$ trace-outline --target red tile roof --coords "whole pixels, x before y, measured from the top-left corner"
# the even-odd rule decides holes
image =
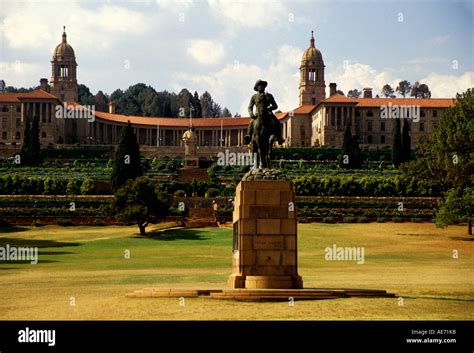
[[[293,110],[293,113],[296,114],[308,114],[312,112],[317,106],[318,105],[303,105]]]
[[[96,117],[102,120],[126,124],[130,120],[131,123],[135,125],[141,125],[156,126],[160,123],[160,127],[180,127],[187,128],[189,125],[189,119],[185,118],[148,117],[138,116],[132,116],[117,114],[113,114],[96,111],[95,113]],[[236,118],[196,118],[192,120],[193,126],[198,127],[214,127],[218,128],[221,126],[221,122],[224,127],[246,127],[250,121],[249,117]],[[289,114],[287,113],[277,113],[276,115],[278,119],[282,119]]]
[[[57,97],[41,89],[38,89],[31,92],[25,93],[0,93],[0,102],[3,103],[19,103],[23,99],[40,99],[49,100],[53,99],[55,100],[59,100]]]
[[[356,104],[357,107],[378,107],[387,105],[390,103],[393,105],[416,105],[421,107],[434,108],[446,108],[455,104],[455,99],[447,98],[431,98],[427,99],[415,98],[349,98],[339,94],[335,94],[330,97],[320,102],[320,104],[327,103],[350,104]]]

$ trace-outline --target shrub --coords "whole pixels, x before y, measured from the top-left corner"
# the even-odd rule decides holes
[[[421,223],[422,221],[422,219],[418,217],[413,217],[412,219],[411,217],[411,222],[417,223]]]
[[[74,225],[71,220],[65,219],[60,218],[60,219],[57,220],[57,224],[60,226],[72,226]]]
[[[93,225],[96,226],[105,226],[105,222],[104,224],[100,219],[94,219]]]
[[[386,219],[383,217],[377,217],[377,222],[380,223],[384,223]]]
[[[186,196],[186,192],[183,190],[177,190],[174,192],[174,196],[179,197],[184,197]]]
[[[343,222],[346,223],[354,223],[356,222],[356,218],[352,216],[347,216],[343,217]]]
[[[403,218],[399,217],[393,217],[392,220],[392,222],[399,223],[400,223],[404,221]]]
[[[368,218],[363,216],[364,217],[359,217],[358,219],[358,223],[367,223],[369,222]]]
[[[335,221],[334,217],[330,216],[331,217],[323,217],[323,223],[335,223]]]
[[[214,188],[209,188],[206,193],[206,197],[217,197],[219,194],[219,190]]]

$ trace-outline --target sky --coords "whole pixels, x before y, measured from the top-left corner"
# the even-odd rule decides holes
[[[267,91],[273,94],[281,110],[290,111],[298,106],[299,67],[302,54],[309,46],[310,32],[314,29],[316,47],[321,51],[325,65],[325,77],[328,94],[330,82],[335,82],[343,92],[356,88],[372,87],[375,96],[387,82],[394,88],[404,79],[428,84],[433,97],[452,97],[474,85],[474,1],[393,1],[341,0],[337,1],[269,0],[151,0],[147,1],[79,0],[0,0],[0,77],[8,86],[29,87],[38,85],[41,77],[51,78],[51,56],[56,45],[60,43],[63,24],[66,28],[68,43],[74,48],[78,65],[77,77],[79,82],[89,87],[94,94],[99,90],[109,94],[118,88],[123,90],[136,83],[151,85],[158,91],[165,90],[178,92],[184,87],[202,94],[206,89],[219,104],[244,115],[256,80],[263,79],[269,82]]]

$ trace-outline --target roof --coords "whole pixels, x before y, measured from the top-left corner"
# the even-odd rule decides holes
[[[349,104],[355,104],[356,107],[378,107],[388,105],[414,105],[429,108],[446,108],[455,104],[455,99],[447,98],[430,98],[426,99],[418,98],[349,98],[339,94],[335,94],[321,101],[318,105],[326,103]]]
[[[24,99],[59,100],[57,97],[41,89],[38,89],[31,92],[23,93],[0,93],[0,103],[20,103]]]
[[[57,58],[66,57],[70,57],[74,58],[75,56],[74,50],[73,50],[72,46],[67,43],[67,36],[64,28],[64,31],[62,37],[62,42],[56,46],[53,56]]]
[[[183,118],[152,117],[137,116],[133,116],[95,111],[95,117],[107,121],[126,124],[129,120],[133,125],[140,125],[157,126],[158,124],[162,127],[178,127],[189,128],[189,119]],[[223,118],[196,118],[192,120],[193,127],[212,127],[219,128],[221,125],[225,127],[246,127],[250,121],[249,117],[227,117]],[[282,119],[288,115],[288,113],[277,113],[276,115],[278,119]]]
[[[318,105],[303,105],[297,108],[292,111],[295,114],[308,114],[312,112],[317,106]]]

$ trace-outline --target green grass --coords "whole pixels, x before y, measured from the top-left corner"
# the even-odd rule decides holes
[[[299,272],[306,288],[361,288],[384,289],[404,298],[404,305],[399,307],[397,299],[345,299],[297,302],[292,308],[285,303],[245,303],[200,299],[187,299],[185,307],[179,306],[178,299],[125,299],[125,293],[146,287],[167,288],[224,288],[231,272],[232,244],[231,228],[191,229],[165,229],[166,225],[152,226],[149,238],[139,237],[136,227],[21,227],[0,231],[0,245],[39,246],[40,262],[36,265],[21,263],[0,263],[0,320],[81,319],[273,319],[324,319],[328,320],[351,319],[461,319],[474,319],[474,283],[472,272],[474,265],[474,241],[467,241],[464,227],[455,226],[442,230],[425,223],[372,223],[368,224],[300,224],[298,241],[299,257]],[[335,244],[339,246],[365,247],[365,263],[361,266],[354,262],[324,260],[325,248]],[[453,250],[458,250],[459,258],[453,259]],[[71,296],[76,301],[75,307],[70,305]],[[125,251],[130,251],[130,259],[125,258]]]

